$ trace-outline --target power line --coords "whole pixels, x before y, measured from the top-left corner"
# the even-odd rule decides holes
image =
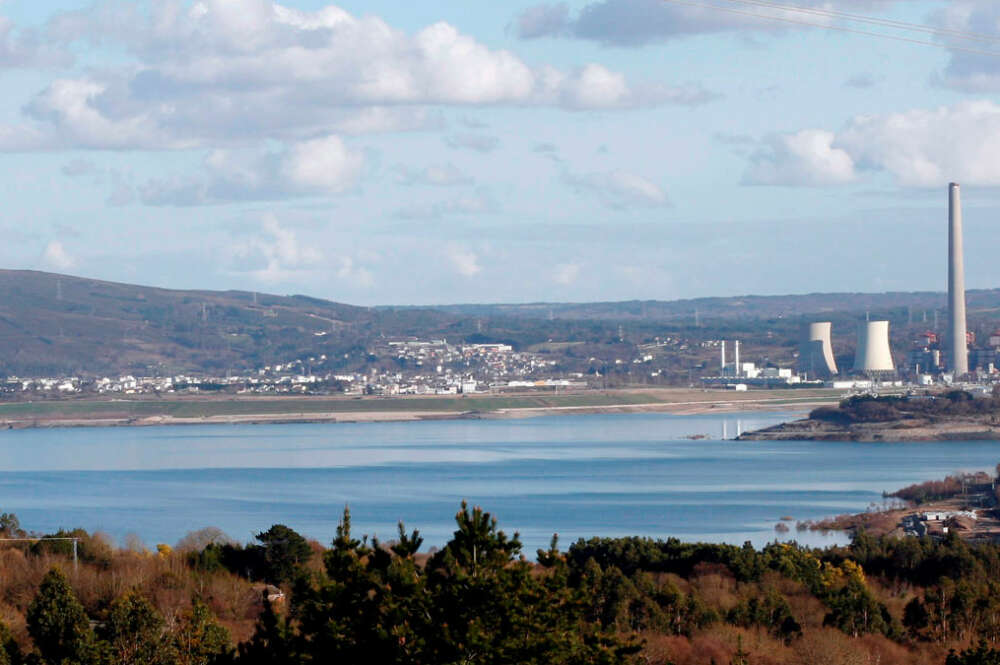
[[[794,13],[800,13],[832,18],[837,18],[898,29],[983,42],[996,43],[1000,42],[1000,36],[982,33],[944,28],[939,28],[896,20],[851,13],[838,10],[808,7],[761,0],[724,0],[731,3],[736,3]]]
[[[947,46],[939,42],[935,42],[882,33],[867,31],[846,27],[812,22],[790,18],[769,15],[690,0],[665,0],[680,5],[717,10],[749,17],[843,32],[858,35],[881,38],[913,44],[945,48],[950,50],[995,57],[1000,57],[1000,52],[983,50],[951,45]]]

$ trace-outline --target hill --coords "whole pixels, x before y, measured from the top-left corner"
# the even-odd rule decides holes
[[[453,315],[416,309],[397,313],[388,313],[302,296],[279,296],[238,291],[183,291],[115,283],[33,271],[1,270],[0,275],[0,369],[5,374],[66,374],[124,371],[147,374],[192,371],[226,372],[231,369],[254,367],[311,354],[342,354],[357,350],[358,340],[377,332],[397,333],[439,327],[457,318]]]
[[[878,312],[882,317],[894,311],[918,318],[925,312],[932,318],[935,308],[943,315],[947,305],[945,292],[887,292],[883,293],[820,293],[793,295],[714,297],[669,301],[654,300],[584,303],[466,304],[435,306],[438,311],[464,316],[495,317],[557,318],[567,320],[604,320],[627,321],[631,320],[693,322],[697,313],[700,320],[719,319],[771,319],[831,314],[852,315]],[[995,316],[1000,309],[1000,289],[967,291],[969,313],[990,313]]]
[[[392,357],[373,358],[369,352],[382,340],[395,337],[445,338],[453,343],[504,342],[518,349],[548,354],[562,372],[600,371],[604,375],[615,358],[634,358],[654,346],[662,383],[687,382],[691,372],[714,361],[716,351],[704,340],[741,339],[748,358],[786,364],[793,361],[800,322],[819,317],[833,321],[836,353],[851,355],[857,321],[866,315],[891,320],[894,348],[904,350],[919,331],[932,327],[936,310],[944,327],[945,295],[941,293],[821,294],[592,303],[476,304],[429,307],[358,307],[300,295],[285,296],[239,291],[175,290],[102,281],[34,271],[0,270],[0,375],[174,375],[187,372],[219,375],[324,355],[326,370],[362,371],[399,369]],[[1000,316],[1000,290],[981,290],[968,293],[970,329],[981,335],[991,334]],[[666,338],[674,340],[673,347],[658,343]],[[609,368],[628,375],[627,366]]]

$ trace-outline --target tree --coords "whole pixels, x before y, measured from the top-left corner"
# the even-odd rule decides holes
[[[240,665],[287,665],[304,662],[297,652],[293,632],[287,621],[276,613],[265,592],[264,597],[264,610],[258,618],[255,631],[250,640],[240,644],[238,648]]]
[[[11,538],[20,538],[25,536],[25,532],[21,527],[18,517],[12,513],[0,513],[0,536]]]
[[[227,662],[232,653],[230,633],[225,628],[217,623],[208,607],[198,599],[184,615],[180,626],[175,635],[173,647],[176,653],[176,665],[212,665]]]
[[[953,650],[950,652],[946,660],[946,665],[1000,665],[1000,651],[989,648],[985,642],[980,642],[976,648],[972,648],[965,650],[958,654]]]
[[[276,524],[266,531],[257,534],[256,539],[261,542],[265,578],[274,583],[279,584],[291,581],[297,575],[303,564],[309,561],[313,552],[306,539],[292,529],[282,524]]]
[[[113,658],[116,665],[165,665],[171,662],[170,646],[164,631],[164,621],[152,605],[137,591],[133,591],[113,601],[105,628],[105,635],[110,647]]]
[[[54,664],[60,664],[65,662],[82,665],[100,662],[100,649],[82,604],[73,592],[67,579],[58,568],[53,568],[43,578],[38,591],[27,612],[28,631],[34,642],[36,648],[44,661]]]
[[[23,655],[17,642],[7,625],[0,621],[0,665],[21,665],[24,660]]]

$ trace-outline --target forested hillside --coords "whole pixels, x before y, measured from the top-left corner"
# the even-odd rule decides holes
[[[451,541],[425,554],[419,533],[400,526],[396,539],[383,542],[353,533],[347,510],[329,547],[311,542],[284,525],[273,525],[248,545],[234,543],[214,529],[192,533],[173,549],[163,545],[151,552],[138,542],[116,551],[100,537],[77,530],[51,535],[79,538],[79,564],[74,566],[68,541],[9,542],[0,552],[0,663],[77,664],[293,664],[320,663],[558,665],[867,664],[989,665],[998,662],[1000,635],[1000,546],[968,544],[955,537],[936,540],[857,538],[850,547],[815,550],[775,543],[763,549],[638,538],[592,538],[560,550],[557,543],[526,560],[517,535],[504,533],[490,514],[462,505]],[[1,515],[0,532],[6,537],[25,536],[14,516]]]

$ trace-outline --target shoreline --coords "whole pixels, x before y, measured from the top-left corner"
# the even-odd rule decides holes
[[[71,427],[139,427],[226,424],[309,424],[412,422],[447,420],[514,419],[565,415],[663,413],[691,415],[753,411],[784,411],[804,413],[818,406],[836,402],[840,395],[798,397],[789,395],[762,398],[694,399],[690,397],[714,397],[719,393],[697,393],[687,390],[676,390],[676,396],[684,399],[664,399],[662,394],[671,392],[662,390],[654,394],[659,400],[649,400],[650,394],[639,391],[581,393],[575,397],[583,401],[619,396],[622,400],[604,404],[548,404],[537,406],[530,403],[539,400],[538,396],[518,397],[527,403],[477,408],[476,400],[483,400],[489,406],[489,398],[471,398],[461,405],[469,408],[434,408],[434,397],[420,400],[425,408],[395,408],[400,402],[375,403],[386,408],[328,410],[295,408],[309,403],[309,398],[279,404],[286,409],[273,410],[276,400],[261,402],[272,408],[258,411],[244,408],[238,413],[210,413],[236,403],[245,408],[252,400],[185,400],[165,404],[170,405],[182,404],[188,412],[203,406],[204,413],[181,415],[159,412],[146,415],[119,413],[100,413],[121,405],[157,406],[157,402],[139,400],[122,402],[106,400],[83,402],[50,402],[41,404],[55,412],[46,414],[17,413],[5,415],[0,412],[0,429],[45,429]],[[74,414],[58,413],[60,404],[73,406]],[[441,400],[443,407],[454,406],[454,400]],[[347,400],[339,400],[338,406],[347,406]],[[27,408],[33,403],[22,403]]]

